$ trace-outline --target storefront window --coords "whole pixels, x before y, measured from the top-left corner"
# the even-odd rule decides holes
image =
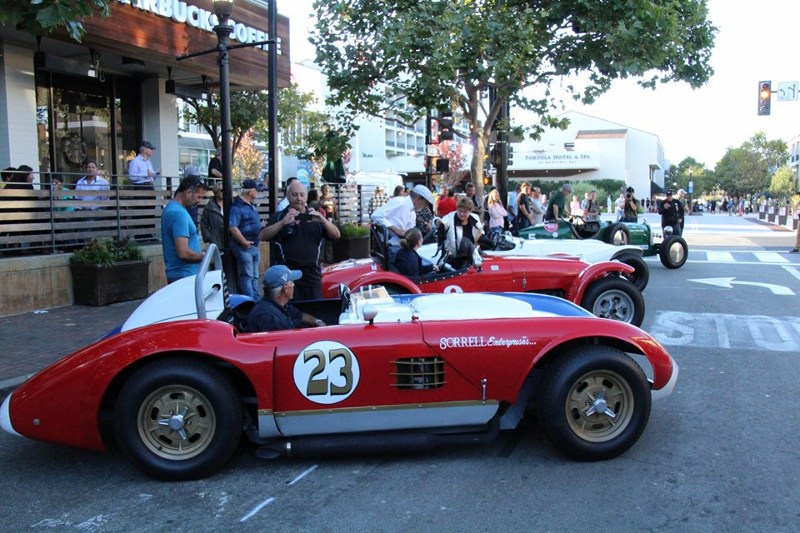
[[[101,80],[40,72],[37,76],[37,118],[39,141],[40,167],[61,177],[65,183],[71,183],[79,179],[87,160],[95,160],[101,170],[105,170],[111,178],[124,169],[124,159],[136,143],[137,117],[138,96],[126,87],[139,85],[130,83],[118,83],[111,77]],[[117,94],[120,87],[123,94]]]

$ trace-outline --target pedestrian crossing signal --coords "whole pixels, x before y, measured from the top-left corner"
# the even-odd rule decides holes
[[[758,108],[758,115],[763,116],[770,115],[771,99],[771,81],[759,81]]]

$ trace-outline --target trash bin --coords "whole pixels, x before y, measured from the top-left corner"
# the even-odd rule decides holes
[[[781,225],[785,225],[787,224],[788,214],[788,208],[785,206],[781,206],[783,207],[779,207],[778,214],[778,224]]]

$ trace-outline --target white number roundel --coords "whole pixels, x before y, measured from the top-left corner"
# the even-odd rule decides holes
[[[294,364],[293,375],[295,385],[303,396],[314,403],[330,405],[343,401],[354,392],[358,384],[360,376],[360,369],[357,359],[350,349],[342,344],[334,341],[318,341],[308,346],[299,353]]]

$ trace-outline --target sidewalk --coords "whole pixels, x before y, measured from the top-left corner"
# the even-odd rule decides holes
[[[9,316],[0,317],[0,336],[3,346],[0,354],[0,398],[4,397],[29,376],[75,350],[87,345],[122,323],[139,304],[142,300],[135,300],[101,307],[81,306],[75,305]]]

